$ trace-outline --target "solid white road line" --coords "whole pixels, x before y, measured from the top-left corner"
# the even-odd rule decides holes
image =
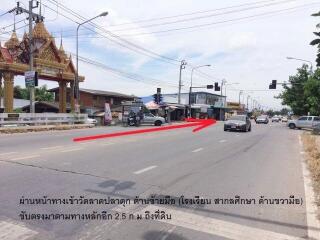
[[[14,154],[18,152],[8,152],[6,153],[0,153],[0,156]]]
[[[51,150],[63,147],[64,146],[53,146],[51,147],[47,147],[39,148],[42,150]]]
[[[99,145],[103,146],[107,146],[115,144],[116,143],[110,142],[106,142],[108,143],[102,143]]]
[[[18,157],[15,158],[9,159],[13,161],[19,160],[23,160],[33,158],[40,157],[40,155],[28,155],[30,156]]]
[[[203,150],[203,148],[199,148],[194,150],[193,149],[192,153],[196,153],[199,152]]]
[[[71,148],[73,149],[68,149],[60,151],[62,153],[70,152],[82,150],[84,148]]]
[[[9,222],[4,221],[0,221],[0,239],[11,240],[25,240],[32,237],[38,233],[24,226],[16,224]]]
[[[157,167],[158,166],[149,166],[149,167],[136,171],[133,173],[137,175],[145,172],[153,169]]]
[[[140,212],[143,213],[146,211],[154,212],[158,210],[163,211],[167,213],[172,215],[172,220],[157,220],[162,222],[176,226],[198,231],[205,233],[223,237],[229,239],[240,240],[238,239],[249,240],[298,240],[302,239],[297,237],[261,229],[238,224],[208,217],[191,213],[184,211],[180,211],[172,209],[165,208],[158,206],[149,205]]]
[[[223,143],[227,141],[228,140],[221,140],[218,142]]]
[[[305,197],[306,213],[307,217],[308,233],[308,239],[320,239],[320,232],[319,234],[320,225],[319,221],[317,218],[317,207],[315,203],[315,198],[312,186],[311,176],[304,158],[302,156],[302,162],[301,160],[302,168],[302,172],[304,180]],[[300,148],[303,148],[303,145],[300,134],[299,136],[299,140]]]

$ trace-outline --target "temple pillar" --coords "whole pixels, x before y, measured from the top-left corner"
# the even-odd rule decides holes
[[[75,87],[74,81],[71,81],[70,84],[70,98],[71,112],[74,112],[75,110],[75,105],[74,90],[74,85]]]
[[[67,88],[67,82],[63,81],[60,81],[59,84],[59,113],[66,113],[66,102],[67,102],[66,100],[67,96],[66,92]]]
[[[4,112],[9,113],[13,112],[13,105],[14,87],[14,76],[13,74],[8,72],[4,72],[3,74],[4,82],[4,108],[5,108]]]

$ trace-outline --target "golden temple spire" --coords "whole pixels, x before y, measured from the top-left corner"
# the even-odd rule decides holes
[[[9,49],[15,48],[15,47],[19,46],[20,43],[16,33],[15,30],[12,33],[12,34],[9,40],[5,43],[5,47]]]
[[[44,23],[42,22],[37,22],[34,27],[33,32],[33,38],[38,39],[47,40],[51,38],[51,36],[45,27]]]
[[[63,44],[62,33],[61,35],[60,44],[59,51],[64,52]]]

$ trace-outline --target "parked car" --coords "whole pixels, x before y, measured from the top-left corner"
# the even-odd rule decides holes
[[[281,120],[279,116],[273,116],[271,119],[272,122],[280,122],[280,120]]]
[[[257,124],[264,123],[264,124],[268,124],[269,122],[268,116],[266,115],[261,115],[257,117],[255,121],[256,121]]]
[[[301,116],[301,117],[295,120],[289,120],[287,126],[291,129],[292,129],[299,128],[297,129],[306,128],[312,128],[319,123],[320,123],[320,117],[316,116]]]
[[[97,120],[96,119],[88,118],[87,118],[85,122],[87,124],[91,124],[96,125],[97,124]]]
[[[283,116],[281,121],[284,122],[288,122],[288,118],[284,116],[284,118]]]
[[[236,116],[231,116],[224,124],[224,131],[231,130],[241,131],[248,132],[246,131],[251,131],[251,122],[248,116],[244,115],[234,115]]]
[[[160,126],[165,123],[165,119],[162,117],[152,115],[154,114],[149,113],[145,113],[141,122],[141,124],[151,124],[156,126]]]

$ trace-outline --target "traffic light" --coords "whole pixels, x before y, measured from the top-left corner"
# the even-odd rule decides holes
[[[207,85],[207,89],[213,89],[213,85]]]
[[[220,87],[218,83],[219,82],[215,82],[214,87],[215,91],[220,91]]]
[[[34,86],[37,87],[38,85],[38,72],[36,71],[35,73]]]
[[[157,93],[153,95],[154,98],[154,102],[158,104],[162,102],[161,88],[157,88]]]
[[[269,89],[276,89],[277,81],[278,80],[272,80],[272,82],[269,86]]]

